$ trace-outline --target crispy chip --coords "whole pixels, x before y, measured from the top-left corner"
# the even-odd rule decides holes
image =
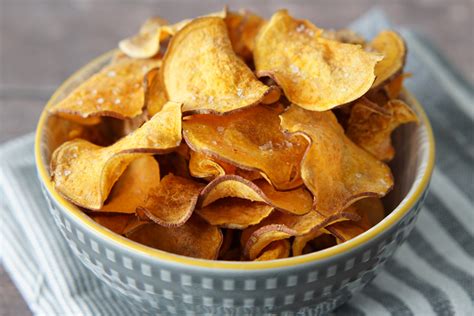
[[[365,232],[366,230],[358,225],[352,222],[340,222],[327,226],[326,228],[330,233],[336,237],[337,241],[338,244],[349,240],[352,239]]]
[[[195,211],[211,225],[235,229],[243,229],[251,225],[258,224],[272,212],[273,207],[264,203],[251,201],[237,198],[224,198],[218,200],[207,206]]]
[[[164,226],[180,226],[184,224],[192,214],[198,200],[199,194],[204,186],[192,180],[176,176],[169,174],[162,179],[158,186],[150,191],[145,204],[142,208],[146,216],[158,224]]]
[[[319,230],[315,230],[311,231],[308,233],[300,236],[296,236],[293,241],[292,246],[292,255],[295,256],[303,255],[305,247],[307,246],[308,242],[320,236],[325,233],[325,229],[321,229]]]
[[[393,31],[381,31],[369,44],[369,48],[384,55],[383,59],[375,66],[375,72],[376,78],[373,83],[373,87],[378,87],[385,82],[392,79],[400,74],[404,67],[406,56],[406,47],[404,42],[400,35]]]
[[[168,34],[172,36],[189,24],[189,23],[193,21],[195,19],[186,19],[171,25],[167,25],[163,26],[163,31]],[[209,13],[209,14],[198,17],[199,18],[211,17],[215,17],[223,19],[227,17],[228,11],[227,7],[224,7],[224,9],[220,11]]]
[[[248,228],[242,232],[241,242],[244,247],[244,255],[250,259],[253,259],[270,243],[277,240],[286,239],[293,236],[299,236],[304,235],[312,231],[320,229],[332,223],[347,220],[359,220],[360,216],[355,212],[355,208],[349,208],[345,210],[334,214],[328,217],[322,215],[316,211],[312,211],[304,215],[300,215],[286,214],[282,212],[274,212],[257,225]]]
[[[389,99],[394,99],[399,97],[403,88],[403,83],[405,79],[411,77],[411,73],[403,73],[390,80],[384,87],[384,89]]]
[[[147,75],[148,88],[146,92],[146,107],[149,117],[151,117],[158,113],[167,102],[167,98],[163,82],[161,77],[159,73],[159,69],[155,68],[148,72]]]
[[[230,164],[223,161],[218,160],[201,152],[191,151],[189,163],[189,169],[190,173],[193,177],[210,179],[214,179],[215,177],[222,176],[226,174],[235,172],[236,167]]]
[[[270,21],[261,29],[257,37],[254,52],[254,59],[258,77],[269,76],[273,78],[283,90],[288,100],[304,108],[314,111],[323,111],[354,100],[363,95],[372,85],[375,79],[374,70],[375,65],[382,57],[365,51],[359,45],[347,44],[326,39],[320,36],[322,31],[308,21],[293,19],[284,9],[274,14]]]
[[[299,188],[289,191],[278,191],[270,184],[264,180],[258,180],[254,183],[236,175],[225,175],[217,178],[211,182],[202,190],[200,204],[205,207],[217,200],[228,197],[235,197],[268,204],[281,211],[299,215],[307,213],[311,211],[312,203],[312,197],[310,193],[303,188]]]
[[[399,125],[417,121],[416,114],[402,100],[391,100],[382,107],[366,99],[362,99],[354,105],[351,112],[346,133],[349,138],[355,143],[372,154],[378,159],[384,161],[388,161],[392,160],[395,154],[395,150],[392,145],[391,138],[391,134]]]
[[[252,72],[238,56],[233,52],[231,43],[228,37],[226,26],[222,18],[212,17],[194,19],[173,37],[164,56],[161,72],[168,99],[178,102],[183,103],[183,113],[223,113],[254,105],[262,101],[271,88],[258,81]]]
[[[205,259],[216,259],[218,255],[222,242],[223,238],[222,234],[219,228],[212,226],[197,216],[192,216],[184,225],[177,227],[166,227],[153,223],[145,225],[128,235],[129,238],[144,245],[180,255]]]
[[[292,105],[281,117],[281,127],[292,133],[297,133],[307,137],[311,144],[303,160],[301,168],[301,175],[308,189],[312,192],[314,197],[315,209],[326,215],[332,214],[344,209],[361,198],[372,196],[383,196],[393,187],[393,179],[389,167],[360,148],[344,135],[344,131],[332,112],[314,112]]]
[[[154,158],[149,156],[145,156],[131,162],[117,181],[111,191],[107,201],[100,210],[102,212],[109,212],[134,214],[138,207],[143,205],[149,191],[154,189],[158,186],[160,177],[160,172],[158,164]]]
[[[247,10],[243,10],[238,12],[229,12],[225,18],[225,20],[228,30],[230,39],[234,50],[238,56],[242,57],[245,61],[250,62],[253,57],[253,52],[256,35],[265,22],[265,20],[259,16]]]
[[[51,107],[48,111],[53,114],[63,113],[67,114],[80,116],[86,118],[93,116],[109,116],[121,119],[134,117],[142,113],[145,102],[145,93],[147,85],[145,78],[148,71],[161,65],[161,60],[154,59],[136,60],[127,58],[105,67],[99,72],[91,77],[83,83],[64,99]]]
[[[361,36],[355,32],[349,29],[342,29],[338,30],[324,30],[322,34],[320,35],[327,39],[337,41],[344,43],[355,44],[362,45],[362,46],[366,44],[365,39]]]
[[[159,113],[137,130],[109,147],[101,147],[81,139],[77,139],[64,143],[54,151],[51,162],[52,179],[57,190],[68,199],[80,206],[91,209],[100,209],[114,184],[126,168],[129,163],[144,154],[168,152],[179,146],[181,139],[181,117],[180,104],[169,101]]]
[[[289,241],[287,239],[275,241],[268,245],[257,258],[254,259],[254,261],[264,261],[280,259],[289,257],[290,253],[291,246]]]
[[[189,147],[195,151],[204,153],[223,161],[229,162],[243,169],[260,171],[278,190],[286,190],[300,186],[302,183],[300,175],[300,163],[307,145],[307,141],[303,137],[286,135],[280,131],[278,112],[270,107],[262,106],[257,106],[242,111],[224,116],[206,115],[196,115],[183,122],[183,135]]]
[[[168,23],[167,21],[159,17],[148,18],[141,27],[138,34],[119,42],[119,47],[123,53],[132,58],[149,58],[155,56],[160,50],[160,42],[167,38],[168,34],[162,31],[162,27]]]
[[[127,214],[117,214],[109,213],[95,212],[88,214],[92,219],[101,225],[114,232],[121,235],[124,235],[137,229],[143,225],[148,223],[139,219],[133,215]]]
[[[101,122],[101,118],[99,117],[87,117],[85,118],[79,115],[72,114],[66,113],[57,113],[58,116],[67,120],[83,125],[90,126],[99,124]]]

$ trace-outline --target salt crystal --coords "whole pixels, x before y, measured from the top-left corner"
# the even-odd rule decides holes
[[[292,148],[293,147],[293,143],[292,143],[287,140],[285,140],[285,144],[287,148]]]
[[[358,173],[355,174],[356,178],[360,179],[361,177],[362,179],[362,174]]]
[[[139,83],[135,83],[134,86],[134,88],[138,89],[140,86],[140,84]]]
[[[237,88],[237,94],[239,97],[243,97],[243,89],[241,88]]]
[[[118,104],[117,105],[121,103],[121,100],[118,98],[117,97],[114,101],[114,104]]]
[[[97,94],[97,90],[95,89],[90,92],[94,95],[96,95]]]
[[[259,149],[264,151],[271,150],[273,149],[273,145],[272,141],[270,141],[266,143],[260,146],[259,145]]]
[[[104,103],[104,99],[103,98],[99,98],[98,100],[97,98],[97,102],[100,104],[103,104]]]
[[[68,176],[72,173],[71,172],[70,170],[65,170],[63,174],[63,175],[67,177]]]
[[[208,103],[213,103],[214,99],[214,97],[213,96],[209,96],[208,99]]]
[[[77,102],[77,105],[82,105],[83,104],[83,100],[82,99],[78,99],[80,100],[77,100],[76,104]]]
[[[224,131],[224,127],[220,126],[218,126],[217,129],[218,132],[220,133]]]
[[[290,67],[290,70],[294,73],[296,74],[299,73],[300,70],[298,66],[297,68],[297,66],[292,64]]]
[[[304,31],[305,29],[305,25],[303,24],[299,24],[296,29],[296,31],[300,33]]]
[[[210,142],[214,145],[217,145],[217,141],[213,140]]]
[[[116,76],[116,72],[114,71],[110,71],[107,73],[108,77],[115,77]]]

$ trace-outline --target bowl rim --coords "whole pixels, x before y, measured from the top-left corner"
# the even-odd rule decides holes
[[[109,230],[95,222],[76,206],[64,198],[55,190],[42,157],[41,148],[43,132],[48,115],[48,110],[66,87],[79,76],[93,68],[98,64],[103,63],[112,57],[117,50],[115,49],[105,53],[94,59],[78,70],[60,85],[51,97],[42,111],[37,126],[35,136],[35,161],[39,178],[52,198],[61,206],[68,211],[70,215],[86,229],[95,233],[98,237],[103,238],[119,247],[123,247],[133,253],[154,259],[189,267],[231,270],[262,270],[276,268],[288,268],[293,266],[325,260],[346,253],[355,248],[367,243],[391,228],[409,212],[420,198],[428,185],[434,168],[435,154],[435,143],[431,124],[422,106],[410,92],[403,90],[408,102],[414,109],[420,121],[419,126],[426,131],[428,143],[428,148],[423,152],[420,164],[426,163],[420,172],[421,176],[416,178],[409,191],[405,197],[395,209],[379,223],[367,231],[353,239],[321,251],[299,256],[283,259],[259,262],[251,261],[222,261],[201,259],[182,256],[151,248],[128,239]]]

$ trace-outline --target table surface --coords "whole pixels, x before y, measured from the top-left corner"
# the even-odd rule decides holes
[[[223,1],[179,1],[146,1],[79,0],[73,1],[49,0],[0,0],[0,143],[33,130],[42,107],[57,86],[77,69],[99,54],[114,47],[120,39],[132,34],[148,16],[158,15],[172,21],[220,10],[223,5]],[[474,83],[474,44],[471,33],[474,29],[474,23],[472,18],[474,4],[472,0],[403,0],[399,1],[384,0],[376,2],[396,24],[403,25],[426,35],[441,51],[470,81]],[[244,0],[240,1],[227,1],[231,8],[248,8],[267,17],[278,8],[288,8],[294,16],[309,19],[324,28],[341,28],[371,8],[375,1],[363,0],[329,0],[315,1],[305,0],[289,2]],[[30,311],[6,273],[0,265],[0,315],[29,315]]]

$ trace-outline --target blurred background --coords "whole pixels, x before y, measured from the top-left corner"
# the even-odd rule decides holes
[[[38,116],[45,103],[60,83],[80,67],[96,56],[116,46],[119,40],[136,32],[143,21],[148,17],[158,15],[172,22],[220,10],[226,2],[232,9],[247,8],[266,17],[279,8],[286,8],[296,17],[309,19],[319,26],[325,28],[342,28],[361,15],[376,6],[384,10],[394,24],[405,26],[422,34],[438,47],[441,52],[465,77],[474,83],[474,39],[473,0],[389,0],[373,1],[365,0],[273,1],[269,0],[237,1],[205,1],[101,0],[0,0],[0,143],[34,130]],[[0,315],[29,315],[29,310],[0,265]]]

